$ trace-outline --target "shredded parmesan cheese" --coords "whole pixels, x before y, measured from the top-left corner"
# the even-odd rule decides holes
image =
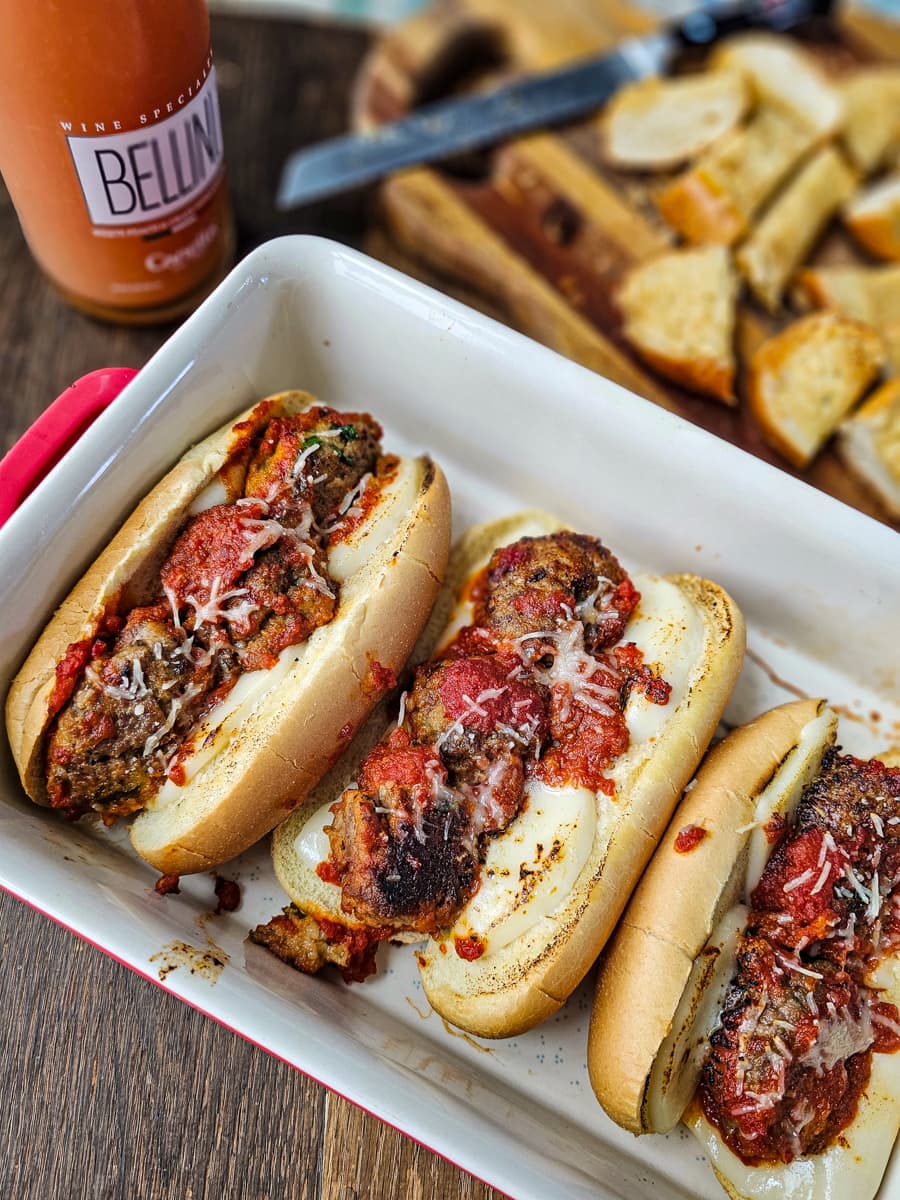
[[[822,866],[819,876],[809,895],[814,895],[819,893],[823,887],[832,869],[832,864],[827,860]]]
[[[237,615],[222,606],[227,602],[235,598],[248,596],[248,588],[237,588],[220,594],[221,582],[221,576],[215,576],[210,586],[209,597],[205,602],[201,602],[192,594],[185,597],[186,603],[195,609],[194,624],[195,629],[204,624],[215,624],[224,619],[232,619]]]
[[[463,715],[466,717],[476,714],[483,717],[487,717],[488,713],[480,704],[466,693],[462,693],[462,699],[466,704],[466,711]]]
[[[864,1005],[857,1016],[847,1007],[834,1011],[829,1017],[819,1020],[817,1039],[798,1062],[805,1067],[812,1068],[818,1077],[833,1069],[836,1064],[867,1049],[874,1040],[872,1013],[868,1006]]]
[[[867,906],[865,914],[868,919],[875,920],[878,916],[881,906],[881,897],[879,885],[879,874],[877,868],[873,873],[871,881],[869,902]]]
[[[174,625],[176,629],[182,629],[182,626],[179,614],[179,609],[174,592],[171,588],[164,586],[164,592],[170,606],[172,613]]]
[[[844,874],[850,883],[854,890],[867,905],[871,903],[871,897],[869,892],[864,886],[849,863],[845,865]]]
[[[602,598],[606,598],[606,594],[612,591],[613,587],[612,581],[603,575],[599,575],[596,587],[592,592],[576,605],[575,615],[579,621],[586,622],[590,616],[600,616],[603,610],[608,609],[609,599],[605,604],[601,604],[601,611],[597,610],[597,601]]]
[[[799,887],[813,877],[814,873],[813,869],[809,868],[800,875],[792,879],[783,885],[783,892],[787,893],[792,891]]]
[[[805,967],[796,960],[788,955],[776,951],[779,959],[789,969],[814,979],[822,979],[823,975],[821,973]]]
[[[264,520],[251,517],[240,518],[240,523],[242,528],[248,567],[258,552],[276,544],[284,534],[288,532],[281,523],[273,519]]]
[[[127,677],[123,668],[120,674],[119,684],[109,683],[102,679],[93,664],[89,665],[85,672],[85,676],[95,689],[114,699],[129,701],[133,701],[148,694],[148,689],[145,682],[140,662],[137,658],[131,658],[131,679]]]
[[[172,699],[166,720],[163,725],[146,739],[142,753],[143,757],[147,757],[155,752],[162,741],[174,726],[178,715],[182,708],[202,690],[198,685],[190,684],[182,695]]]
[[[568,702],[574,701],[602,716],[613,716],[617,710],[611,705],[619,696],[618,689],[594,683],[592,679],[602,664],[584,650],[584,626],[579,622],[572,622],[554,631],[525,635],[517,640],[524,658],[528,651],[522,649],[525,641],[538,638],[547,643],[546,647],[541,646],[541,658],[545,653],[552,656],[552,665],[548,668],[531,666],[535,679],[551,688],[563,686],[566,703],[561,714],[562,721],[568,720]]]

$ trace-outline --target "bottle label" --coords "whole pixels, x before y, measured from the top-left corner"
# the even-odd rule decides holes
[[[201,89],[171,116],[137,130],[89,137],[67,136],[67,141],[92,224],[99,226],[138,225],[166,217],[186,207],[218,178],[223,169],[224,157],[215,73],[212,68]]]

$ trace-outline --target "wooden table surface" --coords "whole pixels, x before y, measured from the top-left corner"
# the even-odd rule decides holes
[[[0,1052],[0,1196],[7,1200],[232,1200],[354,1200],[358,1198],[455,1197],[478,1200],[500,1195],[144,981],[12,898],[0,892],[2,943]],[[242,253],[273,234],[310,231],[358,244],[366,227],[368,196],[351,197],[289,217],[274,214],[271,202],[280,164],[287,148],[341,131],[346,121],[349,83],[369,40],[365,33],[326,25],[221,17],[212,23],[229,169]],[[0,456],[69,382],[89,370],[108,365],[142,365],[172,329],[133,331],[101,325],[70,310],[42,278],[29,257],[6,193],[0,184],[0,377],[6,381],[0,413]]]

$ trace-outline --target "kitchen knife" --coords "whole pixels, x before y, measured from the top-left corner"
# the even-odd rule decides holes
[[[705,46],[723,36],[748,29],[786,30],[809,19],[829,14],[835,0],[754,0],[737,5],[714,4],[689,13],[681,20],[645,37],[625,39],[610,51],[551,72],[529,76],[483,94],[435,103],[421,108],[408,117],[364,133],[339,137],[291,154],[285,163],[276,200],[278,209],[288,210],[376,180],[397,169],[437,161],[491,144],[509,136],[568,121],[601,107],[625,82],[665,72],[677,54],[686,49]]]

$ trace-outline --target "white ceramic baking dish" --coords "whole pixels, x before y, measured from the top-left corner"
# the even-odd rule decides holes
[[[898,639],[900,543],[897,534],[486,318],[354,252],[324,241],[298,237],[273,241],[251,254],[145,367],[0,531],[0,685],[5,688],[45,619],[135,502],[190,444],[258,396],[291,386],[310,389],[331,405],[370,409],[384,423],[390,448],[431,451],[444,465],[453,490],[456,528],[525,506],[542,506],[607,541],[630,566],[699,571],[719,581],[737,597],[749,620],[751,654],[727,716],[736,722],[789,697],[795,689],[828,696],[842,711],[841,741],[863,755],[900,738]],[[0,756],[0,884],[162,986],[515,1197],[720,1197],[718,1187],[686,1133],[635,1140],[611,1124],[593,1100],[584,1066],[590,992],[587,983],[556,1018],[524,1037],[493,1045],[453,1034],[426,1008],[409,948],[385,948],[376,980],[350,989],[333,978],[304,978],[245,940],[248,929],[284,904],[263,845],[232,864],[227,873],[242,883],[244,901],[238,913],[208,922],[210,880],[190,879],[178,901],[153,894],[154,872],[134,857],[121,833],[67,825],[24,800],[4,743]],[[881,1195],[897,1195],[900,1173],[897,1154]]]

